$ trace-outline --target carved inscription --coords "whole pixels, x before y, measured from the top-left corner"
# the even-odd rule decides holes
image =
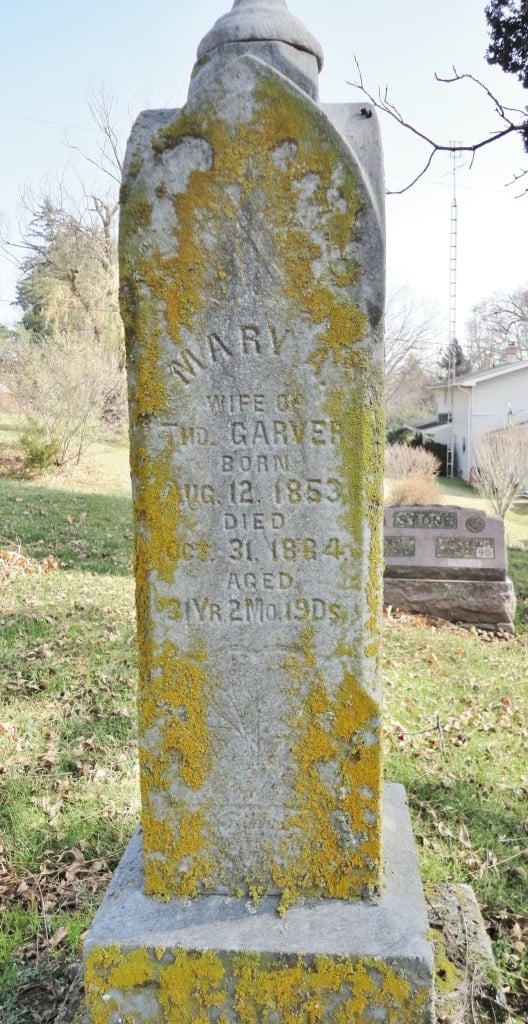
[[[478,533],[482,532],[485,528],[485,519],[479,516],[475,516],[473,517],[468,517],[465,524],[466,529],[472,533]]]
[[[495,559],[495,543],[493,538],[478,538],[440,537],[436,539],[435,550],[436,557],[440,558],[465,559]]]
[[[339,423],[315,410],[307,417],[300,394],[293,391],[269,395],[263,392],[212,392],[206,395],[207,425],[183,423],[166,419],[159,425],[162,436],[170,435],[174,450],[180,450],[186,467],[178,488],[182,510],[194,514],[192,529],[209,538],[207,543],[190,540],[180,545],[183,563],[210,563],[217,590],[210,593],[207,569],[192,575],[191,595],[173,603],[171,615],[188,623],[214,625],[264,625],[275,623],[325,623],[337,626],[347,620],[344,606],[322,593],[336,563],[351,557],[350,543],[340,528],[345,487],[337,474],[328,471],[329,452],[334,452],[340,440]],[[219,336],[207,337],[212,359],[235,352],[236,345],[260,355],[267,344],[267,356],[280,352],[276,334],[242,330],[232,344]],[[209,479],[199,479],[200,466],[207,467]],[[196,361],[187,364],[187,377]]]
[[[185,385],[191,385],[209,366],[245,356],[274,357],[279,356],[291,332],[287,330],[281,334],[274,325],[241,324],[233,336],[228,337],[220,330],[208,332],[202,343],[185,347],[169,365],[169,372]]]
[[[415,539],[410,537],[400,536],[389,536],[385,538],[385,553],[387,557],[415,557]]]
[[[178,603],[176,618],[185,618],[189,623],[226,624],[257,624],[293,622],[299,623],[326,622],[331,625],[338,625],[347,621],[347,612],[338,602],[328,602],[321,598],[301,596],[286,600],[270,599],[259,596],[233,597],[226,601],[218,601],[208,598],[192,598]]]
[[[393,521],[393,527],[402,528],[457,529],[457,513],[452,511],[430,510],[410,510],[400,509],[394,512]]]

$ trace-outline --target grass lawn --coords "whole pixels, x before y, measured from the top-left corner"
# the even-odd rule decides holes
[[[0,475],[0,567],[0,768],[2,791],[0,810],[0,1019],[3,1024],[52,1024],[68,979],[69,964],[79,959],[82,938],[139,816],[134,700],[136,663],[133,587],[130,569],[131,511],[126,447],[112,444],[93,449],[84,465],[65,476],[52,475],[34,482]],[[528,693],[528,612],[521,601],[520,635],[507,641],[405,615],[385,620],[384,665],[386,775],[407,787],[424,880],[465,880],[475,888],[492,935],[515,1021],[528,1019],[527,940],[528,797],[526,700]],[[508,517],[512,548],[510,568],[528,603],[528,517],[522,507]],[[456,482],[447,482],[449,502],[482,506],[480,499]]]

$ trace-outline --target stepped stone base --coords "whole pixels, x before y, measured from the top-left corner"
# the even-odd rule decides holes
[[[498,581],[404,579],[384,577],[384,605],[406,611],[445,619],[448,621],[476,625],[484,629],[502,629],[509,632],[514,630],[513,622],[516,608],[516,600],[513,585],[510,579]]]
[[[252,1024],[269,1019],[281,1024],[288,1020],[334,1024],[343,1021],[368,1024],[378,1020],[400,1024],[429,1024],[433,1018],[433,951],[426,937],[428,922],[403,787],[392,784],[386,787],[383,822],[385,886],[380,902],[305,901],[290,908],[282,918],[277,913],[278,898],[268,896],[256,907],[246,900],[214,895],[188,900],[173,900],[164,904],[143,894],[140,833],[133,836],[85,942],[86,1020],[93,1024],[117,1024],[126,1020],[139,1024],[189,1024],[196,1021],[223,1024]]]

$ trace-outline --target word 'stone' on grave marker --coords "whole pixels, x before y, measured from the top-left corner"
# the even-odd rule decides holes
[[[139,728],[142,828],[126,853],[86,943],[86,994],[92,1024],[171,1022],[321,1021],[429,1021],[432,965],[423,900],[402,791],[393,786],[383,802],[381,785],[379,660],[382,558],[381,510],[384,253],[382,165],[376,118],[358,105],[319,105],[320,46],[280,0],[239,0],[202,41],[185,108],[141,114],[129,141],[122,193],[120,240],[121,293],[128,356],[139,658]]]

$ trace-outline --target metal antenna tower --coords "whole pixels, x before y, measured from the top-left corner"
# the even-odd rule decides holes
[[[459,143],[452,142],[453,173],[453,196],[451,206],[450,237],[450,267],[449,271],[450,277],[449,332],[448,365],[448,386],[450,387],[454,384],[456,372],[456,349],[457,345],[456,326],[457,271],[458,211],[456,192],[456,180],[457,158]]]
[[[449,406],[452,410],[451,390],[455,384],[456,370],[457,338],[456,333],[457,264],[458,220],[458,210],[456,194],[456,179],[457,159],[460,143],[452,141],[453,175],[453,196],[451,205],[449,275],[450,300],[449,309],[448,365],[447,369],[448,401]],[[446,472],[447,477],[454,477],[454,449],[453,440],[447,443]]]

